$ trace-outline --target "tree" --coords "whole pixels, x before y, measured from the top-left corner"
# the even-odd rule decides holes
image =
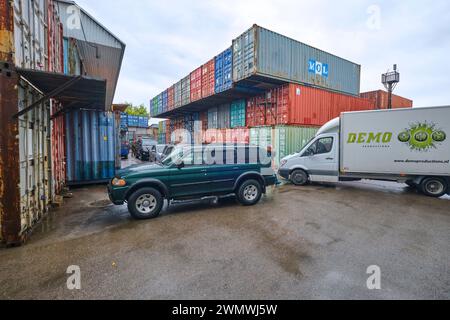
[[[150,116],[149,112],[145,106],[146,105],[142,104],[138,106],[134,106],[130,103],[126,103],[128,104],[128,108],[125,111],[126,114],[134,116],[139,116],[148,117]]]

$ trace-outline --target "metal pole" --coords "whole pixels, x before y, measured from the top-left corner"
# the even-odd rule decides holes
[[[392,98],[393,90],[393,86],[390,82],[388,92],[388,110],[392,109]]]

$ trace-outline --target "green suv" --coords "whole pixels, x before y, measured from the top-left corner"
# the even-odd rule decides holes
[[[234,194],[242,205],[249,206],[257,204],[266,191],[266,187],[277,184],[277,178],[271,167],[270,152],[259,147],[247,145],[208,145],[204,146],[177,146],[172,153],[161,162],[153,164],[137,165],[119,171],[117,176],[109,183],[108,188],[109,197],[114,204],[119,205],[127,203],[130,214],[136,219],[149,219],[159,216],[165,200],[186,200],[199,199],[211,196],[222,196]]]

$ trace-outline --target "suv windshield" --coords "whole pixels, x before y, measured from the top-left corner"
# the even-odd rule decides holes
[[[173,150],[162,162],[162,164],[166,166],[170,166],[177,163],[178,162],[183,158],[184,152],[184,148],[182,147],[177,147],[173,149]]]

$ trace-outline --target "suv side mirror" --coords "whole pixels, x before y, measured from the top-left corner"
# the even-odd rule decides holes
[[[178,169],[181,169],[185,167],[185,165],[184,161],[181,161],[176,164],[176,165]]]

